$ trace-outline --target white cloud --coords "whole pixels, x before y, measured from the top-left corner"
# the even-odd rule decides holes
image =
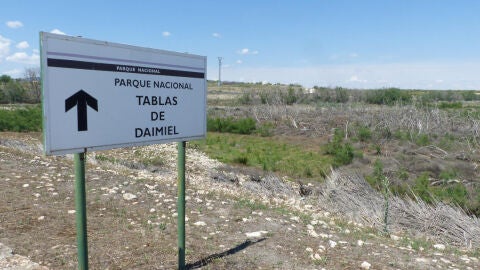
[[[62,35],[66,35],[67,34],[62,31],[56,28],[56,29],[51,30],[50,33]]]
[[[1,62],[3,58],[9,54],[10,50],[11,40],[8,39],[0,35],[0,62]]]
[[[257,50],[253,51],[251,51],[251,50],[247,48],[243,48],[243,49],[237,51],[238,54],[247,55],[252,54],[250,55],[255,55],[260,53]]]
[[[165,32],[162,32],[162,34],[164,37],[168,37],[171,36],[171,33],[167,31],[163,31]]]
[[[0,73],[6,75],[8,75],[12,77],[17,78],[24,74],[22,73],[25,72],[20,69],[16,68],[14,69],[1,72]]]
[[[236,63],[238,64],[242,64],[244,62],[241,60],[237,60]]]
[[[357,53],[353,52],[354,53],[350,53],[349,56],[351,58],[357,58],[359,55]]]
[[[351,82],[355,82],[364,83],[368,81],[366,80],[360,79],[357,75],[353,75],[353,77],[352,75],[348,81]]]
[[[18,52],[5,58],[8,61],[18,63],[30,65],[39,65],[40,63],[40,58],[38,54],[36,54],[28,55],[27,53],[23,52]]]
[[[6,24],[9,28],[15,29],[19,28],[23,26],[23,23],[20,21],[7,21]]]
[[[222,36],[218,33],[212,33],[212,36],[216,38],[220,38]]]
[[[23,41],[19,43],[16,45],[16,48],[21,49],[25,49],[29,47],[29,45],[27,41]]]
[[[248,48],[244,48],[238,51],[237,52],[237,53],[245,55],[249,53],[249,49]]]

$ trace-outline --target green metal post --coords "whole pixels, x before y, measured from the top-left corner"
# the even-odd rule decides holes
[[[88,270],[88,256],[87,233],[86,204],[85,177],[85,165],[86,152],[74,154],[75,172],[75,197],[76,219],[77,241],[78,265],[80,270]]]
[[[178,263],[179,267],[178,269],[182,270],[186,269],[185,266],[185,148],[187,142],[183,141],[178,143],[178,158],[177,163],[178,177],[177,181],[178,191],[177,207],[178,217]]]

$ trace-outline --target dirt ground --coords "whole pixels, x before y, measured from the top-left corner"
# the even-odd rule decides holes
[[[314,197],[302,197],[297,194],[286,196],[256,193],[244,188],[252,183],[250,176],[226,171],[223,165],[192,149],[187,149],[186,261],[189,269],[480,269],[479,254],[448,246],[418,248],[415,244],[421,241],[402,235],[384,236],[365,226],[344,220],[318,205]],[[175,269],[177,265],[176,150],[174,144],[89,153],[87,159],[87,208],[89,263],[91,269]],[[74,194],[74,172],[72,156],[47,157],[42,154],[40,134],[0,133],[0,242],[12,250],[11,255],[21,255],[38,264],[29,269],[73,269],[77,267]],[[142,165],[141,159],[153,153],[161,159],[153,165]],[[9,257],[0,257],[0,269],[24,269],[7,262]],[[217,175],[227,175],[226,179],[220,179]]]

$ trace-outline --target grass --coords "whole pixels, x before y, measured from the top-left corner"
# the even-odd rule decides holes
[[[20,108],[16,108],[11,110],[6,110],[0,109],[0,131],[26,132],[34,132],[42,130],[42,114],[41,107],[38,105]]]
[[[333,162],[333,157],[322,154],[322,152],[309,149],[308,145],[302,146],[296,146],[283,141],[278,138],[221,133],[209,132],[205,140],[190,142],[192,146],[198,148],[206,153],[211,157],[225,163],[252,166],[268,171],[272,171],[296,178],[307,178],[317,180],[323,180],[326,171],[328,171]]]

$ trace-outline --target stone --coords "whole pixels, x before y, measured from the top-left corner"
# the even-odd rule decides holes
[[[262,236],[263,234],[267,234],[269,232],[267,231],[256,231],[258,232],[253,232],[245,233],[245,235],[249,238],[258,238]]]
[[[391,236],[390,234],[390,238],[395,241],[401,240],[400,239],[400,237],[392,234]]]
[[[121,196],[123,196],[123,199],[128,201],[136,199],[137,197],[136,195],[129,193],[125,193]]]
[[[6,246],[1,243],[0,244],[0,260],[8,257],[12,256],[12,249]]]
[[[202,221],[198,221],[193,224],[196,226],[206,226],[206,223]]]
[[[438,250],[445,250],[445,245],[441,244],[436,244],[432,246],[434,247],[434,248]]]
[[[367,269],[366,270],[370,269],[371,265],[371,264],[366,261],[363,261],[361,265],[359,266],[363,269]]]
[[[335,248],[337,244],[335,241],[329,240],[329,245],[331,248]]]

